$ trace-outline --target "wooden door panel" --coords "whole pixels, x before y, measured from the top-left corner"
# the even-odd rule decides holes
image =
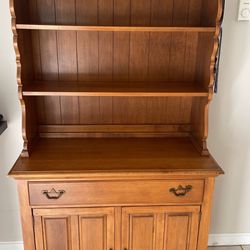
[[[43,222],[45,231],[44,232],[44,240],[46,243],[46,249],[49,250],[55,250],[59,249],[62,250],[66,250],[71,249],[69,243],[70,239],[69,230],[69,219],[67,218],[45,218]]]
[[[106,249],[106,245],[107,245],[105,240],[106,236],[106,231],[105,227],[106,221],[104,217],[94,218],[86,218],[82,217],[84,218],[80,218],[80,236],[81,234],[80,241],[80,249],[87,250],[95,249],[97,250],[101,250]]]
[[[129,249],[148,250],[153,250],[154,236],[154,224],[155,220],[153,215],[147,215],[143,216],[139,215],[139,216],[134,215],[136,216],[131,216],[130,226],[131,230],[130,235],[131,240]]]
[[[56,209],[33,209],[35,229],[36,250],[105,250],[114,249],[114,208],[69,208]]]
[[[199,218],[200,206],[178,206],[180,207],[172,206],[165,207],[163,206],[158,207],[128,207],[122,209],[122,249],[137,250],[197,250],[197,242]]]
[[[114,208],[92,208],[83,210],[79,216],[79,228],[80,250],[103,250],[114,249]]]
[[[189,216],[187,215],[170,215],[169,217],[168,215],[166,220],[168,225],[165,232],[165,237],[164,241],[165,249],[163,250],[187,250],[188,241],[189,223]]]
[[[75,250],[74,245],[72,241],[72,236],[75,232],[72,226],[70,216],[63,216],[60,215],[56,216],[37,216],[34,221],[35,225],[35,231],[36,249],[39,250],[59,250],[57,249],[64,250]]]

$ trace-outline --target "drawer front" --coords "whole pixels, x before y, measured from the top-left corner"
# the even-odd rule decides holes
[[[29,186],[30,204],[35,206],[42,205],[120,205],[143,204],[158,204],[181,203],[201,203],[203,199],[204,180],[151,180],[141,181],[137,180],[135,181],[104,181],[82,182],[29,182]]]

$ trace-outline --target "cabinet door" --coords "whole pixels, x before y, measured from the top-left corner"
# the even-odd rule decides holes
[[[114,208],[77,208],[73,209],[34,209],[35,241],[36,239],[36,250],[107,250],[114,249]]]
[[[122,250],[196,250],[197,246],[197,242],[199,221],[199,217],[200,207],[196,206],[189,206],[185,207],[179,206],[178,207],[171,206],[167,207],[131,207],[123,208],[122,213]]]
[[[79,230],[80,250],[113,250],[114,248],[114,208],[93,208],[91,209],[87,209],[81,212],[79,216]]]

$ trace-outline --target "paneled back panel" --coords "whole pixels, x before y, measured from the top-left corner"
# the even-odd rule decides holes
[[[201,23],[201,11],[203,4],[206,8],[208,0],[191,0],[187,1],[179,0],[38,0],[35,2],[34,0],[30,0],[30,4],[31,22],[51,24],[59,23],[70,24],[95,25],[114,25],[118,24],[123,25],[137,25],[180,26],[199,26]],[[208,9],[203,17],[202,25],[214,25],[210,20],[215,21],[215,18],[211,18],[210,15],[216,14],[217,5],[217,1],[213,0],[214,4],[210,4]]]
[[[137,33],[123,32],[116,33],[112,32],[58,31],[32,31],[32,35],[35,78],[39,80],[81,81],[154,81],[177,82],[194,82],[196,74],[196,61],[199,33],[157,33],[141,32]]]
[[[47,124],[51,125],[70,124],[128,124],[189,124],[191,119],[192,99],[191,97],[137,97],[133,97],[39,97],[37,100],[37,106],[38,120],[39,124]]]

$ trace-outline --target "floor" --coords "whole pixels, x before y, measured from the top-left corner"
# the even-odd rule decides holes
[[[234,246],[218,247],[219,246],[215,247],[209,247],[208,250],[250,250],[250,245],[246,245],[248,246]]]

